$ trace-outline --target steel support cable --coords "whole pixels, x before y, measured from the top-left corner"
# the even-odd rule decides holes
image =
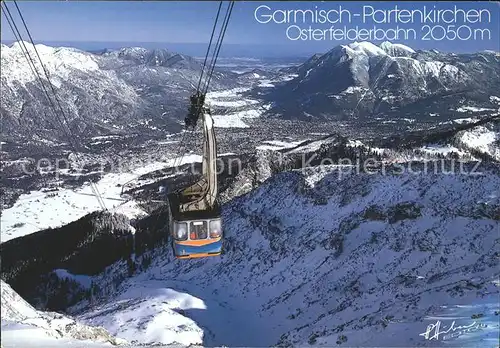
[[[231,1],[226,12],[223,22],[222,21],[220,32],[216,44],[215,44],[211,60],[209,67],[209,72],[206,79],[203,89],[202,95],[206,96],[211,78],[214,71],[215,66],[220,50],[224,36],[229,20],[232,10],[233,5],[234,7],[234,1]],[[217,19],[213,27],[212,36],[216,28],[220,10],[222,4],[222,0],[219,5],[219,11],[218,9]],[[206,59],[210,51],[210,48],[213,37],[211,38],[207,52]],[[203,105],[200,105],[200,108],[197,110],[199,115],[202,111]],[[195,130],[193,127],[193,131]]]
[[[43,90],[56,117],[59,122],[61,123],[62,131],[69,134],[67,129],[66,129],[64,124],[61,120],[57,114],[56,108],[54,103],[52,99],[49,95],[49,93],[39,73],[33,58],[32,58],[30,53],[28,49],[25,44],[21,34],[10,11],[5,2],[3,4],[7,13],[11,20],[14,28],[13,29],[14,34],[17,33],[16,38],[20,42],[21,51],[30,64],[30,61],[36,71],[32,71],[39,80]],[[33,41],[32,43],[33,47],[34,45]],[[42,66],[43,69],[43,63]]]
[[[59,117],[55,111],[55,106],[44,83],[42,78],[39,73],[34,61],[22,38],[22,36],[19,31],[12,15],[5,2],[1,2],[5,9],[3,13],[12,32],[16,40],[19,42],[20,46],[21,52],[28,62],[28,66],[35,77],[35,81],[37,78],[47,99],[50,105],[48,106],[52,106],[52,110],[62,127],[63,132],[67,132]],[[47,119],[48,119],[44,109],[43,111]]]
[[[8,15],[7,20],[8,18],[8,23],[12,22],[11,31],[12,29],[16,39],[20,42],[21,51],[27,60],[29,64],[32,71],[38,79],[47,98],[54,114],[58,120],[60,122],[64,132],[69,132],[69,130],[65,128],[65,126],[58,114],[57,115],[56,107],[52,99],[49,95],[49,93],[40,75],[32,57],[28,49],[25,44],[21,34],[9,9],[6,3],[4,1],[3,4]],[[42,61],[39,58],[39,60],[43,70],[44,68]],[[37,52],[33,41],[31,41],[34,48],[35,52]],[[70,136],[71,132],[66,135]]]
[[[214,45],[214,50],[209,68],[210,72],[207,76],[202,95],[206,95],[209,85],[215,66],[220,50],[225,33],[227,29],[228,24],[232,10],[232,8],[234,5],[234,1],[231,1],[226,12],[224,19],[222,23],[220,32],[215,47]],[[202,104],[200,106],[199,113],[201,113]],[[216,23],[214,23],[214,30],[216,27]],[[207,52],[208,54],[209,50],[208,48]],[[184,157],[184,153],[181,159]],[[221,5],[218,9],[220,10]],[[222,0],[220,4],[222,4]]]
[[[52,109],[51,109],[59,123],[61,123],[62,128],[64,127],[55,110],[55,105],[50,97],[42,78],[41,77],[34,61],[22,38],[22,36],[18,29],[14,19],[10,11],[5,3],[1,3],[4,5],[5,9],[3,13],[14,36],[17,42],[19,42],[21,52],[28,62],[28,65],[35,78],[35,82],[38,78],[38,80],[47,99]],[[46,119],[50,120],[47,115],[43,108],[43,112],[46,117]],[[53,126],[55,125],[51,122],[48,122]],[[64,133],[65,129],[63,129]]]
[[[231,1],[226,12],[226,17],[225,15],[224,21],[222,25],[221,32],[219,35],[218,45],[217,43],[216,48],[216,52],[214,52],[214,55],[212,60],[211,69],[207,79],[204,91],[204,94],[206,94],[214,71],[218,57],[227,28],[234,4],[234,1]]]
[[[49,85],[54,95],[54,97],[58,106],[62,116],[71,135],[71,131],[70,127],[69,122],[61,105],[58,97],[54,87],[50,82],[50,78],[48,72],[45,67],[39,54],[38,51],[35,46],[34,41],[31,35],[23,16],[19,8],[16,0],[13,0],[14,3],[24,27],[33,46],[35,52],[39,60],[47,80],[49,81]]]
[[[210,70],[209,74],[207,75],[207,79],[203,89],[203,95],[206,95],[212,75],[214,71],[216,62],[218,57],[229,21],[234,3],[232,0],[226,11],[226,14],[222,23],[221,28],[217,42],[215,46],[211,61],[209,70]],[[198,109],[198,113],[201,113],[203,105],[200,105],[200,109]],[[180,157],[180,164],[185,155],[185,153]],[[215,28],[217,23],[214,23],[214,28]],[[210,48],[210,44],[207,52],[208,53]],[[193,130],[194,132],[194,127]]]
[[[224,35],[221,35],[222,32],[225,32],[232,8],[233,2],[231,2],[229,6],[221,26],[221,32],[214,47],[214,48],[210,64],[209,63],[208,69],[209,73],[208,73],[206,78],[205,83],[202,89],[203,92],[202,95],[206,95],[211,77],[214,70],[214,66],[218,56]],[[222,4],[222,0],[219,5],[216,21],[213,27],[212,34],[205,58],[204,67],[205,67],[208,56],[210,52],[210,48],[212,44],[213,36],[215,29],[216,29],[220,11]],[[201,112],[202,105],[201,104],[198,112]],[[200,84],[199,82],[198,90],[199,90]],[[201,83],[201,76],[200,77],[200,81]]]
[[[214,22],[210,39],[207,49],[201,73],[200,72],[200,77],[196,91],[199,92],[208,57],[210,53],[210,49],[212,45],[214,34],[218,23],[223,1],[220,1],[215,21]],[[185,136],[187,133],[186,131],[179,145],[179,149],[181,150],[182,155],[175,161],[174,166],[175,167],[179,166],[182,162],[182,161],[185,156],[184,150],[185,146]],[[219,33],[219,37],[215,46],[214,47],[214,52],[212,58],[213,62],[213,57],[216,53],[218,51],[217,48],[220,43],[221,38]],[[203,105],[199,105],[198,114],[202,112]],[[224,23],[227,19],[227,11],[222,25],[224,27]],[[205,91],[208,89],[208,85],[206,83],[204,89]],[[209,66],[207,71],[214,70]],[[204,91],[203,95],[207,93]],[[195,131],[194,127],[192,131]]]
[[[214,71],[216,63],[222,44],[229,21],[234,3],[234,1],[231,1],[226,12],[224,19],[222,23],[221,28],[217,42],[215,46],[210,65],[210,71],[207,78],[202,95],[206,95],[212,75]]]
[[[51,89],[64,121],[63,123],[60,118],[59,120],[63,128],[68,131],[68,139],[70,144],[75,152],[76,156],[78,160],[78,146],[73,141],[74,136],[69,125],[69,122],[63,110],[54,87],[50,81],[50,77],[37,50],[33,39],[25,21],[21,11],[17,4],[16,0],[14,0],[14,3],[30,40],[43,71]],[[92,181],[90,181],[90,187],[97,199],[99,204],[103,210],[107,210],[104,202],[96,184]],[[57,112],[55,109],[55,105],[51,102],[54,110],[53,110],[57,117]],[[16,25],[16,29],[20,37],[22,38],[22,36]],[[15,25],[15,20],[11,17],[11,18]],[[21,39],[21,41],[24,46],[24,43]]]
[[[209,73],[206,78],[204,88],[203,86],[203,91],[206,91],[208,88],[208,82],[210,75],[210,71],[212,71],[215,57],[216,53],[217,55],[218,48],[221,44],[221,34],[224,28],[224,24],[226,23],[228,17],[229,5],[228,8],[224,17],[219,34],[217,40],[216,44],[215,44],[213,52],[209,66],[208,71],[209,69]]]
[[[221,9],[223,1],[220,1],[216,17],[212,31],[208,47],[207,46],[207,51],[205,56],[203,65],[198,84],[197,89],[197,93],[199,90],[201,85],[202,79],[206,65],[207,60],[210,52],[210,47],[211,47],[214,35]]]
[[[69,142],[75,152],[75,154],[78,158],[78,150],[77,146],[73,142],[73,135],[69,126],[69,123],[60,104],[58,97],[53,85],[51,84],[49,75],[37,50],[33,39],[30,33],[21,11],[18,6],[16,0],[13,0],[17,9],[19,15],[22,21],[31,43],[42,68],[45,74],[47,80],[52,90],[55,99],[63,118],[66,122],[67,131],[69,136]],[[104,201],[101,196],[97,187],[92,180],[90,183],[91,188],[95,195],[100,205],[103,210],[107,210],[105,206]],[[31,55],[29,55],[29,52],[24,44],[21,33],[20,33],[10,12],[5,2],[4,5],[14,25],[15,30],[19,36],[21,44],[25,47],[26,51],[31,59]],[[50,98],[49,98],[55,114],[57,118],[61,121],[61,119],[57,116],[57,112],[54,104]],[[63,122],[61,122],[63,127],[66,131],[66,129]]]
[[[174,169],[175,169],[179,166],[183,159],[185,154],[184,153],[186,147],[185,144],[186,136],[188,133],[188,131],[185,131],[182,136],[181,140],[179,144],[179,152],[181,155],[181,157],[178,157],[174,162]]]
[[[218,20],[222,4],[221,0],[218,10],[215,21],[212,31],[209,43],[201,71],[200,76],[196,90],[196,94],[199,92],[202,79],[205,70],[206,64],[212,43],[214,34]],[[184,132],[179,144],[179,152],[181,155],[181,157],[178,157],[174,163],[174,169],[182,163],[182,159],[186,156],[184,152],[186,146],[185,142],[186,136],[188,132]],[[202,111],[199,108],[198,112]],[[191,133],[195,129],[192,130]]]
[[[183,152],[186,147],[185,144],[186,137],[188,133],[187,131],[182,134],[181,140],[179,141],[178,152],[183,155],[181,157],[177,157],[173,164],[172,168],[176,169],[179,165],[184,157],[184,156]],[[140,177],[142,175],[139,175],[134,178],[128,181],[122,185],[122,188],[120,193],[120,197],[122,197],[126,189],[126,185]]]
[[[205,96],[208,90],[209,85],[215,66],[222,43],[232,10],[232,7],[235,5],[233,0],[228,6],[224,19],[222,23],[221,28],[213,53],[209,67],[209,74],[207,75],[207,79],[204,86],[202,94]],[[201,113],[203,105],[200,105],[200,108],[197,113]],[[207,55],[209,52],[211,42],[207,51]],[[217,23],[214,23],[214,31],[216,27]],[[222,4],[222,0],[219,7],[219,11]],[[182,154],[181,161],[184,156],[186,154]],[[197,145],[197,143],[194,144]]]

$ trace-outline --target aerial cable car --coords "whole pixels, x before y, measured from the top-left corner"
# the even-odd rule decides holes
[[[192,185],[182,190],[172,193],[168,197],[170,228],[174,253],[177,258],[194,258],[220,255],[222,251],[222,226],[220,212],[220,207],[217,197],[217,171],[216,164],[217,156],[216,141],[212,117],[209,108],[202,107],[201,114],[202,115],[204,140],[202,166],[202,177]],[[189,121],[197,122],[193,118]]]
[[[230,1],[218,41],[214,50],[212,67],[209,67],[206,85],[200,92],[199,87],[191,97],[188,114],[185,120],[186,128],[195,128],[201,115],[202,117],[203,141],[202,176],[198,181],[184,189],[169,194],[167,199],[169,210],[169,224],[173,250],[176,258],[195,258],[220,255],[222,252],[223,236],[220,205],[218,200],[217,173],[217,146],[212,115],[209,108],[205,106],[205,97],[218,54],[234,3]],[[213,36],[222,3],[221,1],[206,56],[205,61],[208,57]],[[203,68],[200,78],[200,84],[203,73]]]

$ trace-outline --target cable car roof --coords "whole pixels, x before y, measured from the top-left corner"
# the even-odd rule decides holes
[[[180,204],[179,200],[179,196],[176,194],[172,194],[168,196],[169,205],[172,217],[176,221],[181,221],[198,220],[209,219],[220,218],[221,210],[219,204],[215,203],[211,210],[204,210],[194,211],[180,212],[179,209]]]

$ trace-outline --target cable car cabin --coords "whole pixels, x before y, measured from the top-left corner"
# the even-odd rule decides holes
[[[220,255],[222,250],[222,235],[220,213],[220,208],[217,198],[217,170],[216,166],[217,150],[212,117],[208,108],[202,109],[203,117],[203,130],[204,138],[202,162],[202,177],[198,181],[184,189],[170,194],[168,197],[170,224],[174,254],[178,258],[190,258]]]
[[[174,208],[179,206],[178,196],[172,195],[169,199],[169,203],[171,207],[170,224],[173,251],[176,258],[196,258],[221,255],[222,249],[222,225],[220,215],[220,209],[218,205],[214,206],[212,210],[198,211],[190,211],[182,213]]]
[[[223,21],[218,41],[214,48],[215,54],[212,59],[212,64],[208,68],[204,87],[201,86],[203,70],[195,93],[191,96],[188,114],[185,120],[186,130],[195,129],[199,119],[202,114],[204,139],[202,162],[202,178],[185,189],[171,193],[168,197],[170,220],[170,232],[172,236],[173,251],[177,258],[190,258],[220,255],[222,251],[222,242],[223,234],[220,216],[220,207],[217,197],[218,192],[217,185],[217,147],[213,120],[209,107],[205,107],[205,98],[223,37],[235,2],[231,0]],[[208,58],[214,31],[217,25],[217,18],[216,20],[205,59]],[[219,12],[221,7],[222,1],[219,6]]]

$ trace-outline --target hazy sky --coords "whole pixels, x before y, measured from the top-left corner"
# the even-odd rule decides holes
[[[224,43],[231,44],[265,44],[277,47],[285,47],[299,51],[325,51],[339,44],[351,41],[342,37],[344,27],[353,30],[357,27],[367,29],[379,28],[380,36],[383,30],[400,26],[400,34],[394,42],[403,43],[416,48],[434,48],[447,51],[474,51],[486,49],[500,50],[499,18],[500,6],[495,2],[403,2],[286,2],[236,1]],[[39,42],[114,42],[208,43],[219,1],[125,1],[17,1],[34,39]],[[289,37],[298,35],[297,27],[291,28],[287,39],[287,28],[296,23],[276,24],[278,23],[261,24],[255,17],[255,9],[262,5],[267,5],[272,11],[262,7],[261,14],[266,15],[275,10],[339,10],[339,7],[350,12],[352,16],[349,22],[347,12],[343,12],[342,23],[317,24],[310,21],[297,23],[301,29],[327,29],[333,27],[340,31],[334,39],[328,37],[321,40],[293,40]],[[415,23],[386,24],[373,22],[374,19],[381,22],[383,13],[379,11],[375,17],[369,15],[370,8],[366,7],[368,23],[363,23],[361,17],[353,14],[363,14],[363,6],[372,6],[373,10],[388,10],[396,8],[411,10],[438,9],[455,11],[455,7],[466,10],[484,10],[481,17],[481,23],[464,23],[462,13],[448,12],[445,18],[450,23],[437,23],[433,33],[435,40],[424,40],[425,33],[430,30],[421,23],[418,15]],[[2,15],[2,41],[8,41],[14,38]],[[467,40],[452,39],[454,32],[459,26],[462,38],[471,37]],[[410,32],[406,40],[403,32],[413,29],[417,36],[416,40]],[[450,39],[437,40],[444,34],[448,29]],[[7,2],[11,12],[15,13],[15,5],[11,2]],[[335,12],[330,12],[330,17],[333,21],[338,18]],[[373,40],[366,40],[378,43],[386,40]],[[490,31],[482,34],[477,29]],[[268,17],[260,16],[261,22]],[[436,23],[427,23],[432,27]],[[17,21],[19,28],[21,22]]]

